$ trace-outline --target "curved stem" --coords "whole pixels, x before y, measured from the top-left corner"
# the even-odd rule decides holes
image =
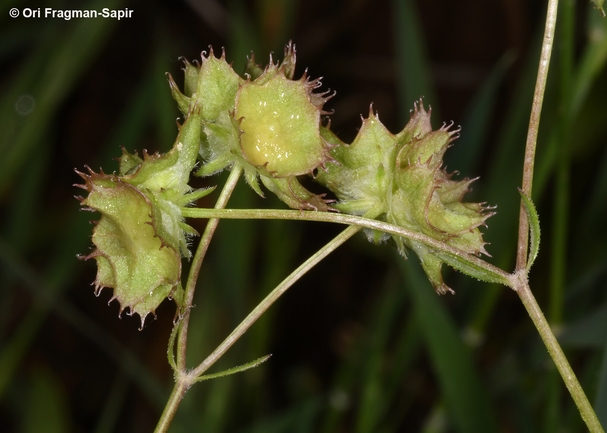
[[[280,296],[307,272],[360,230],[360,227],[350,226],[325,245],[296,269],[263,299],[216,349],[197,367],[191,373],[192,376],[197,377],[201,375],[213,365],[261,316]]]
[[[341,235],[351,230],[353,234],[362,228],[374,229],[416,240],[438,250],[465,257],[480,267],[503,278],[504,283],[517,292],[536,327],[554,362],[591,433],[604,433],[594,411],[582,389],[529,287],[525,269],[510,274],[480,259],[427,236],[383,222],[364,217],[323,212],[283,210],[245,209],[183,209],[184,216],[197,218],[258,219],[282,219],[330,222],[351,225]],[[211,355],[193,371],[198,375],[202,374],[219,358],[290,285],[290,276],[263,300],[259,305]],[[300,267],[292,275],[299,273]],[[307,261],[302,267],[307,266]]]
[[[211,218],[208,222],[193,259],[185,288],[184,303],[181,312],[182,318],[176,324],[179,328],[177,339],[177,355],[175,377],[175,385],[155,430],[156,433],[166,432],[175,414],[177,409],[187,390],[192,385],[192,377],[186,373],[186,361],[187,339],[190,311],[201,266],[211,241],[219,222],[218,218]],[[215,208],[219,209],[225,207],[233,191],[242,172],[242,166],[234,165],[218,199]]]
[[[514,275],[518,278],[515,289],[533,322],[539,333],[547,349],[557,368],[583,419],[591,433],[605,433],[588,399],[550,327],[531,290],[527,281],[526,272],[519,271]]]
[[[198,218],[254,219],[277,219],[328,222],[350,225],[376,230],[405,237],[422,243],[432,248],[455,256],[464,258],[471,263],[498,277],[502,283],[514,289],[514,283],[512,279],[512,275],[493,265],[479,258],[426,235],[384,222],[365,217],[337,213],[310,211],[284,210],[250,209],[223,209],[183,208],[182,212],[185,217]]]
[[[536,83],[533,99],[526,144],[523,169],[522,190],[528,197],[532,196],[532,188],[535,156],[540,119],[547,79],[555,32],[558,4],[558,0],[549,0],[546,21],[544,36],[540,58]],[[516,269],[519,270],[525,269],[527,261],[528,247],[529,224],[523,203],[521,202],[519,217],[519,227],[517,249]]]
[[[177,345],[177,366],[178,370],[185,371],[186,367],[187,332],[189,323],[190,311],[201,266],[211,241],[219,222],[219,218],[211,218],[207,223],[196,252],[192,262],[185,289],[183,318],[180,323]],[[230,197],[242,173],[242,167],[236,164],[232,169],[228,178],[215,205],[215,209],[225,208]]]

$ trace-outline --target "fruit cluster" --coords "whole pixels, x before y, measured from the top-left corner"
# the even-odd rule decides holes
[[[198,176],[208,176],[237,165],[242,168],[246,181],[256,193],[263,196],[260,182],[290,207],[303,210],[336,211],[372,217],[431,237],[469,254],[486,253],[480,228],[491,214],[483,204],[462,202],[472,180],[455,181],[442,167],[444,153],[459,132],[446,126],[432,131],[430,116],[421,103],[416,104],[409,122],[399,134],[391,134],[371,110],[352,145],[344,144],[321,120],[329,114],[322,108],[332,94],[315,92],[322,84],[305,76],[294,80],[296,57],[295,46],[288,44],[282,64],[272,62],[264,70],[250,57],[243,78],[235,73],[223,54],[217,59],[212,50],[198,63],[185,62],[185,85],[182,93],[169,74],[171,92],[185,118],[173,148],[166,154],[144,155],[143,159],[123,151],[118,174],[78,173],[86,181],[81,187],[90,193],[80,201],[85,208],[102,213],[93,233],[94,251],[83,259],[94,258],[97,262],[96,292],[110,286],[122,307],[140,315],[143,321],[168,296],[181,303],[181,258],[190,256],[186,238],[196,232],[183,221],[181,209],[211,191],[191,189],[188,182],[192,170]],[[410,247],[420,258],[424,269],[438,293],[452,291],[444,283],[441,274],[442,260],[423,243],[396,236],[392,239],[402,255]],[[302,175],[311,175],[337,197],[336,204],[303,188],[297,177]],[[377,242],[390,238],[385,234],[369,231],[368,239]]]

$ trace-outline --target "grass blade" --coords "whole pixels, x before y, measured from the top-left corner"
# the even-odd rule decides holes
[[[415,313],[428,348],[431,360],[443,393],[443,397],[447,410],[459,432],[466,433],[488,433],[497,431],[497,426],[486,390],[483,386],[474,365],[470,352],[461,339],[456,326],[448,315],[440,301],[417,266],[410,260],[401,262],[401,268],[407,289],[411,291],[415,304]]]
[[[398,75],[403,78],[398,81],[400,112],[403,119],[407,119],[410,108],[413,102],[424,96],[429,105],[433,105],[433,113],[436,117],[440,118],[437,112],[438,101],[431,78],[432,74],[426,53],[423,34],[419,24],[420,20],[414,2],[410,0],[396,0],[391,3],[394,10],[394,27]]]

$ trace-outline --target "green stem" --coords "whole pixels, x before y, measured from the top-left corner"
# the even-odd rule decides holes
[[[197,367],[190,373],[193,377],[197,377],[201,375],[211,367],[261,316],[281,296],[298,280],[307,272],[360,230],[360,227],[350,226],[343,231],[319,250],[295,270],[264,298],[216,349]]]
[[[175,385],[155,430],[156,433],[166,432],[184,395],[193,382],[191,376],[186,373],[186,361],[187,339],[190,311],[201,266],[211,241],[219,222],[218,218],[212,218],[208,221],[193,259],[185,288],[184,305],[180,313],[182,317],[175,326],[179,326],[176,349],[177,355],[175,378]],[[225,207],[242,173],[242,167],[236,163],[232,169],[228,178],[216,203],[216,210]]]
[[[211,241],[219,222],[219,218],[211,218],[207,223],[191,265],[185,290],[184,303],[183,319],[181,320],[177,344],[177,369],[185,372],[186,366],[187,333],[191,308],[201,266]],[[236,164],[232,169],[228,178],[215,205],[215,209],[221,209],[225,207],[242,173],[242,167]]]
[[[526,144],[523,169],[522,190],[528,197],[532,197],[532,190],[535,156],[540,119],[547,79],[554,38],[558,6],[558,0],[549,0],[546,21],[544,36],[540,58],[536,83],[533,99]],[[525,269],[527,261],[528,247],[529,224],[525,210],[524,205],[521,200],[519,219],[519,227],[517,248],[516,269],[519,270]]]
[[[153,433],[162,433],[167,432],[179,405],[188,388],[191,384],[181,380],[176,379],[174,387],[168,400],[162,415]]]
[[[270,293],[199,366],[188,372],[185,367],[185,355],[187,331],[187,320],[189,316],[189,308],[187,308],[182,319],[176,326],[180,326],[179,331],[180,339],[177,344],[183,344],[183,347],[177,349],[177,355],[182,357],[183,367],[177,360],[177,369],[175,373],[175,385],[156,428],[155,433],[162,433],[166,432],[175,414],[180,403],[190,386],[223,355],[280,296],[307,272],[362,228],[350,226],[324,246],[295,270]],[[186,288],[186,306],[190,306],[193,298],[193,292],[201,263],[213,233],[218,223],[220,215],[215,216],[204,216],[210,218],[193,261],[192,268],[197,266],[198,270],[191,271]],[[241,167],[234,167],[228,179],[213,211],[221,213],[237,181],[241,173]],[[182,211],[192,211],[197,209],[182,208]],[[187,295],[188,291],[192,292],[191,297]],[[184,213],[184,217],[191,216]]]
[[[604,433],[592,408],[533,295],[528,285],[525,268],[514,274],[510,274],[474,256],[465,253],[435,239],[380,221],[365,217],[323,212],[284,210],[247,209],[189,209],[183,209],[184,216],[194,218],[258,219],[278,219],[301,220],[347,224],[351,226],[341,234],[353,229],[352,235],[361,228],[378,230],[416,240],[440,251],[463,256],[480,267],[502,278],[506,284],[517,292],[535,325],[577,406],[584,420],[592,433]],[[222,344],[218,349],[194,371],[199,375],[208,369],[248,328],[284,291],[281,284],[256,308]],[[283,284],[291,279],[289,277]],[[294,273],[298,273],[299,268]]]
[[[360,227],[350,226],[329,242],[301,265],[286,278],[260,302],[257,306],[207,358],[197,367],[190,372],[176,371],[176,382],[161,418],[154,433],[162,433],[166,432],[179,405],[188,388],[226,352],[261,316],[280,296],[307,272],[360,230]]]
[[[198,218],[252,219],[277,219],[336,223],[356,226],[380,231],[404,237],[424,244],[435,250],[444,252],[459,257],[464,257],[469,262],[494,275],[507,286],[514,288],[514,283],[512,279],[512,275],[495,266],[490,264],[479,258],[426,235],[384,222],[369,218],[339,213],[308,211],[285,210],[249,209],[216,209],[194,208],[182,208],[183,217]]]
[[[590,403],[568,361],[551,329],[530,288],[527,279],[525,271],[519,271],[515,275],[518,279],[515,289],[539,333],[564,382],[567,388],[580,412],[581,416],[591,433],[605,433]]]

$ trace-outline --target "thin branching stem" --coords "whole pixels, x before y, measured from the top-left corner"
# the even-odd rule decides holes
[[[605,433],[591,405],[534,296],[528,284],[528,272],[526,268],[528,251],[529,223],[524,205],[521,201],[517,250],[516,269],[513,275],[516,279],[513,288],[517,293],[540,335],[567,388],[579,410],[583,420],[591,433]],[[532,197],[534,166],[539,126],[551,55],[553,47],[558,7],[558,0],[549,0],[543,41],[527,137],[523,169],[522,190],[527,197]]]
[[[437,250],[453,254],[466,255],[468,260],[473,261],[478,266],[503,279],[504,283],[516,291],[542,338],[566,385],[591,433],[604,433],[592,408],[577,379],[535,299],[528,285],[526,268],[513,274],[509,274],[477,257],[465,253],[444,243],[416,232],[409,231],[400,227],[370,218],[337,213],[284,210],[250,209],[199,209],[183,209],[184,216],[195,218],[258,219],[277,219],[300,220],[346,224],[350,225],[349,229],[359,230],[365,228],[378,230],[388,233],[406,237],[423,243]],[[254,321],[250,321],[251,316],[256,319],[268,308],[258,307],[239,325],[240,329],[233,332],[215,352],[196,369],[197,374],[201,374],[213,364],[239,337]],[[276,293],[272,292],[268,297],[274,302],[282,292],[275,297]],[[281,291],[279,286],[275,291]],[[265,300],[259,305],[264,304]]]
[[[261,301],[257,306],[207,358],[197,367],[190,371],[179,367],[175,372],[175,384],[154,433],[165,433],[170,425],[180,403],[190,386],[220,358],[261,316],[280,296],[307,272],[360,230],[362,228],[355,226],[350,226],[325,245],[295,270]],[[223,192],[233,190],[235,183],[241,173],[236,176],[231,174],[220,198],[224,197],[223,207],[230,193]],[[197,256],[204,256],[204,252],[199,254],[200,250],[207,250],[208,246],[199,247],[195,257],[194,262]],[[221,204],[219,199],[214,211],[218,212]],[[220,218],[211,218],[207,226],[213,221],[218,221]],[[182,326],[179,331],[183,332],[183,324],[179,323],[175,326]],[[207,231],[205,230],[201,244]],[[204,240],[207,244],[210,240]],[[182,322],[188,316],[184,316]],[[210,233],[207,237],[213,236]],[[231,185],[228,189],[227,184]]]
[[[360,230],[360,227],[350,226],[343,231],[319,250],[296,269],[267,295],[231,333],[199,366],[192,370],[191,375],[197,377],[201,375],[209,369],[264,313],[273,304],[297,281],[307,272]]]
[[[532,197],[532,191],[534,168],[537,140],[541,114],[554,38],[558,6],[558,0],[549,0],[547,11],[546,23],[538,70],[529,123],[523,167],[522,190],[528,197]],[[516,269],[519,270],[525,269],[527,261],[529,228],[529,224],[523,203],[521,202],[519,218],[519,227],[517,248]]]
[[[174,387],[169,398],[159,421],[153,433],[163,433],[167,432],[179,405],[188,388],[192,385],[176,378]]]
[[[533,294],[528,283],[525,271],[518,271],[516,274],[517,280],[515,289],[519,296],[540,335],[567,388],[580,412],[581,416],[591,433],[605,433],[588,399],[559,344]]]
[[[186,364],[187,333],[189,322],[190,311],[201,266],[213,236],[220,220],[216,218],[211,218],[207,223],[191,265],[185,289],[183,319],[180,321],[177,345],[177,369],[185,372]],[[242,173],[242,167],[236,164],[231,171],[227,180],[215,205],[215,209],[221,209],[225,207]]]
[[[219,222],[218,218],[212,218],[208,221],[193,259],[185,288],[184,303],[181,313],[182,317],[175,325],[179,327],[176,352],[177,356],[174,387],[155,430],[155,433],[161,433],[166,432],[183,397],[192,383],[190,376],[186,374],[187,337],[190,313],[198,277],[202,263]],[[242,166],[234,165],[216,203],[216,209],[225,207],[242,173]]]
[[[256,209],[219,209],[185,208],[181,210],[185,217],[196,218],[256,219],[275,219],[309,221],[326,222],[358,226],[358,227],[382,231],[382,232],[404,237],[424,244],[431,248],[456,256],[465,257],[468,261],[494,275],[506,285],[513,288],[512,275],[478,257],[463,251],[419,232],[413,231],[385,222],[366,217],[338,213],[309,211]]]

